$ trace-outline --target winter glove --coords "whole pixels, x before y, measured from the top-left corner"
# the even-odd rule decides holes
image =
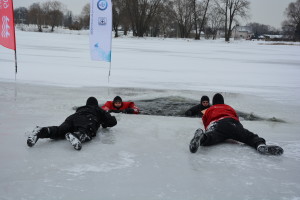
[[[132,114],[134,113],[134,109],[130,108],[126,108],[125,111],[125,113]]]
[[[126,109],[122,110],[110,110],[107,112],[112,113],[110,112],[117,113],[127,113]],[[133,110],[133,109],[132,108],[132,110]]]
[[[123,111],[121,110],[110,110],[107,112],[112,113],[110,112],[115,113],[119,113]]]

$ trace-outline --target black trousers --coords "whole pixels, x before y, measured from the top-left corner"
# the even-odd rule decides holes
[[[66,133],[71,133],[77,137],[81,142],[89,141],[90,140],[95,136],[99,126],[96,118],[92,116],[74,114],[70,116],[59,126],[51,126],[42,128],[40,136],[40,138],[62,139],[65,138]]]
[[[205,132],[206,138],[203,142],[202,140],[200,146],[208,146],[220,143],[228,139],[232,139],[246,144],[252,147],[256,148],[260,144],[265,144],[265,140],[257,135],[244,128],[242,124],[238,121],[234,119],[230,118],[226,118],[216,122]]]

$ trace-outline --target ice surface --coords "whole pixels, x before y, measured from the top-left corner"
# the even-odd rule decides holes
[[[287,199],[300,200],[300,139],[299,88],[300,46],[260,45],[256,42],[235,42],[228,44],[221,41],[202,41],[120,38],[113,41],[113,60],[109,88],[107,86],[108,63],[89,61],[88,36],[17,32],[18,46],[19,70],[16,83],[14,83],[13,52],[0,47],[0,200],[23,199],[71,199],[75,200],[88,199],[147,199],[152,200],[239,199]],[[26,147],[27,134],[36,126],[59,125],[68,115],[73,113],[72,107],[84,104],[88,96],[95,96],[101,104],[119,94],[125,100],[141,100],[175,96],[198,100],[204,95],[211,97],[216,92],[222,92],[225,97],[225,102],[237,109],[248,113],[252,112],[263,117],[279,117],[287,123],[263,121],[241,121],[245,127],[265,138],[269,144],[281,145],[285,151],[282,156],[264,156],[257,153],[254,149],[242,144],[225,143],[211,147],[200,148],[196,154],[189,153],[188,145],[196,129],[203,126],[199,118],[195,118],[116,114],[118,125],[112,128],[99,130],[98,135],[91,142],[83,144],[82,150],[78,152],[66,140],[54,141],[49,139],[39,140],[33,148]]]

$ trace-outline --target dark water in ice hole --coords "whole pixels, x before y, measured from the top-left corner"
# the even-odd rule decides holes
[[[168,96],[170,97],[166,97],[144,100],[136,100],[134,101],[136,105],[140,108],[141,112],[141,114],[148,115],[168,116],[172,116],[185,117],[184,112],[193,106],[199,104],[199,101],[189,99],[177,96]],[[275,117],[265,118],[258,116],[253,113],[247,113],[240,111],[236,110],[238,115],[241,119],[252,121],[256,120],[259,121],[266,120],[264,121],[284,122],[284,121]]]

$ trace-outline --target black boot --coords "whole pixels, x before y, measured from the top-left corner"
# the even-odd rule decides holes
[[[77,134],[75,133],[67,133],[65,136],[65,137],[71,144],[74,148],[74,149],[79,151],[80,149],[81,151],[82,146],[81,142],[77,136]]]
[[[284,150],[279,146],[274,145],[270,145],[260,144],[259,146],[258,144],[257,150],[259,153],[267,155],[279,155],[283,154]]]
[[[37,142],[39,138],[48,138],[49,136],[49,132],[48,128],[44,127],[43,128],[38,126],[36,126],[36,127],[32,132],[32,134],[28,137],[27,141],[27,145],[30,147],[34,146],[36,142]]]
[[[205,138],[205,135],[202,129],[200,128],[198,129],[197,129],[193,138],[190,143],[190,144],[189,148],[191,153],[196,153],[200,145],[200,141],[203,140],[204,136]]]

